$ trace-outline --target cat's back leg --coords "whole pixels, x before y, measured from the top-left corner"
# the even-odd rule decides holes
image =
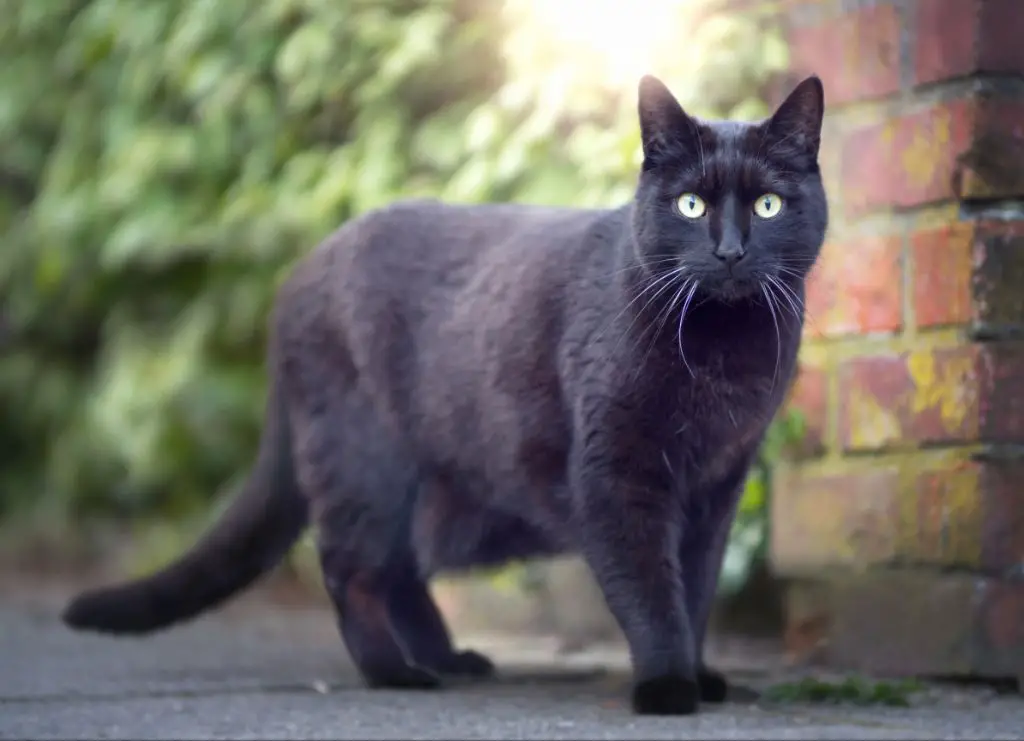
[[[422,576],[411,541],[411,523],[421,485],[415,468],[376,420],[371,410],[353,393],[341,408],[360,422],[351,427],[351,434],[327,444],[330,449],[345,446],[349,472],[332,474],[322,454],[305,457],[310,478],[317,479],[322,491],[332,491],[319,507],[314,507],[318,524],[318,549],[324,580],[337,612],[344,643],[368,684],[378,687],[428,688],[437,686],[445,676],[486,676],[493,672],[493,663],[480,653],[455,650],[447,628]]]
[[[304,353],[286,366],[295,441],[297,473],[302,487],[310,498],[317,529],[317,545],[324,583],[334,605],[345,646],[368,685],[380,687],[428,688],[438,686],[445,675],[487,675],[494,669],[489,659],[473,651],[455,651],[446,627],[421,575],[411,541],[411,525],[421,481],[414,459],[383,421],[371,398],[357,387],[356,375],[338,348],[326,353],[324,343],[318,343],[319,353]]]
[[[370,686],[435,688],[441,681],[437,673],[414,663],[390,618],[389,593],[397,553],[407,550],[409,494],[414,492],[415,470],[381,420],[372,398],[359,389],[360,376],[342,335],[331,322],[331,295],[307,264],[286,287],[286,299],[279,308],[278,322],[281,371],[288,402],[297,478],[308,500],[317,531],[317,547],[325,587],[335,608],[341,635],[354,664]]]

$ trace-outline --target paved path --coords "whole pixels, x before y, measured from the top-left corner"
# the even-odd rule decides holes
[[[63,738],[204,739],[216,738],[343,739],[1024,739],[1024,700],[970,691],[945,692],[913,709],[774,707],[735,701],[692,718],[635,718],[624,704],[627,677],[615,668],[623,657],[580,656],[575,663],[528,668],[531,657],[524,647],[505,646],[499,653],[506,668],[502,681],[450,691],[429,693],[369,692],[362,688],[347,663],[329,616],[323,612],[239,606],[191,625],[147,639],[120,640],[69,633],[56,622],[53,597],[0,594],[0,738],[39,739]]]

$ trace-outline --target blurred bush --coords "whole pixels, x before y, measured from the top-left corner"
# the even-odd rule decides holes
[[[639,159],[634,86],[612,88],[594,79],[595,68],[529,19],[534,0],[263,0],[256,2],[102,0],[5,0],[0,20],[0,344],[0,519],[44,511],[47,517],[186,515],[246,471],[262,418],[264,323],[275,286],[290,263],[350,216],[398,198],[429,195],[457,201],[514,200],[579,205],[620,203],[631,195]],[[668,39],[658,70],[694,114],[763,116],[761,89],[785,64],[785,48],[758,15],[730,16],[712,12],[708,0],[677,2],[678,33]]]

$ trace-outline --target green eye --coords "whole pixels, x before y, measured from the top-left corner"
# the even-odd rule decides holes
[[[782,197],[772,193],[768,193],[760,196],[754,203],[753,209],[756,215],[764,219],[770,219],[775,217],[780,213],[782,205]]]
[[[679,198],[677,202],[680,213],[684,216],[691,219],[697,219],[703,216],[707,212],[706,204],[701,197],[693,193],[684,193]]]

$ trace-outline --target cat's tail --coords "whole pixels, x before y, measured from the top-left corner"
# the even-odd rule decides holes
[[[220,518],[196,544],[176,561],[153,575],[119,585],[84,592],[73,599],[62,614],[62,622],[75,629],[117,634],[140,634],[158,630],[195,617],[250,585],[279,562],[302,533],[308,521],[308,505],[298,486],[295,473],[288,417],[282,391],[274,373],[271,381],[265,423],[257,459],[248,479]]]

